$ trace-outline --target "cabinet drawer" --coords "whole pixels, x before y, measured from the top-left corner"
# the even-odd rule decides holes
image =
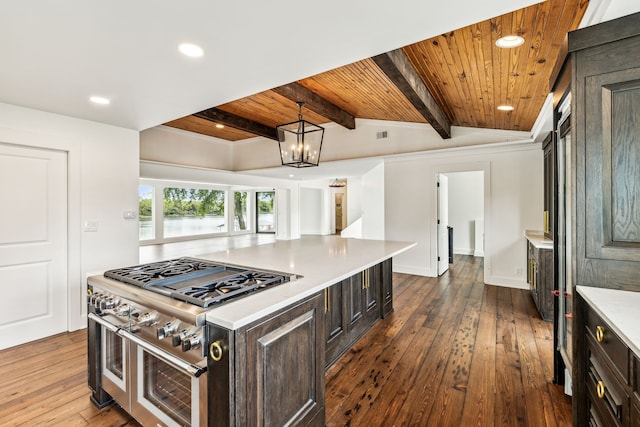
[[[595,311],[589,307],[587,310],[587,318],[586,327],[588,331],[588,336],[592,337],[594,345],[600,348],[612,364],[620,377],[626,384],[629,384],[629,352],[628,348],[616,334],[609,327]]]
[[[586,376],[586,386],[589,399],[591,403],[591,407],[596,409],[597,414],[596,421],[606,426],[628,426],[629,398],[624,386],[616,377],[613,373],[611,364],[603,353],[599,348],[595,340],[589,336],[587,340],[588,342],[588,360]]]

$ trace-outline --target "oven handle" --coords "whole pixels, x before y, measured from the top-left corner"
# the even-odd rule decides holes
[[[104,320],[93,313],[89,313],[88,318],[95,321],[121,336],[131,341],[148,352],[168,363],[172,364],[193,376],[197,378],[206,372],[207,368],[194,365],[152,346],[143,340],[131,333]]]
[[[120,329],[121,328],[117,326],[112,324],[111,323],[104,320],[100,317],[93,313],[89,313],[88,316],[89,319],[94,321],[100,324],[112,332],[116,333],[117,334]]]

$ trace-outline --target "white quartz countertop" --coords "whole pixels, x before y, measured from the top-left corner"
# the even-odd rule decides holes
[[[553,240],[545,237],[543,231],[535,230],[525,230],[524,234],[526,239],[530,241],[534,246],[540,249],[553,249]]]
[[[200,258],[225,263],[296,274],[303,277],[227,304],[209,311],[206,315],[207,321],[234,330],[316,293],[356,273],[381,262],[414,246],[416,243],[408,242],[356,239],[347,239],[336,236],[306,236],[300,239],[288,240],[280,240],[273,243],[223,251],[197,256]]]
[[[640,358],[640,324],[638,321],[638,311],[640,308],[640,292],[626,291],[602,288],[581,286],[577,286],[577,291],[609,325],[635,354]]]

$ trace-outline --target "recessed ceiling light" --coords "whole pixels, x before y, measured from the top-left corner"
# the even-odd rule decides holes
[[[499,110],[504,111],[513,111],[514,109],[514,107],[510,105],[500,105],[496,108]]]
[[[222,124],[216,124],[215,127],[219,129],[223,129],[225,126]]]
[[[495,43],[497,47],[504,48],[512,48],[520,46],[524,43],[525,39],[523,37],[516,35],[505,36],[497,39]]]
[[[103,105],[107,105],[110,104],[110,100],[104,97],[98,96],[92,96],[89,98],[92,103]]]
[[[181,43],[178,48],[180,52],[186,56],[197,58],[198,57],[202,57],[204,53],[203,49],[201,47],[194,44],[188,43]]]
[[[292,178],[294,177],[294,174],[289,174],[289,177]]]

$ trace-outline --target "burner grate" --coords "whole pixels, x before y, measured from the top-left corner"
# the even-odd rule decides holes
[[[247,271],[220,280],[182,288],[177,290],[171,294],[173,298],[201,306],[206,308],[225,301],[242,296],[263,288],[283,283],[288,280],[282,275],[277,275],[265,272],[251,271]]]

